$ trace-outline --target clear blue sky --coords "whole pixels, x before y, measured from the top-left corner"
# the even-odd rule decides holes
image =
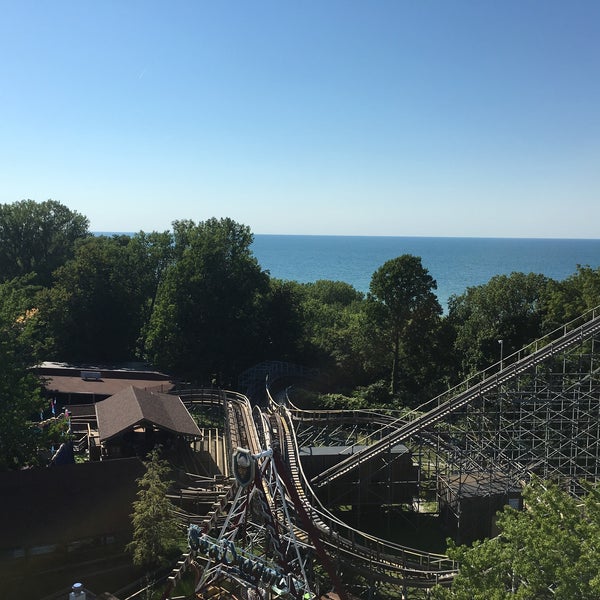
[[[94,231],[167,230],[173,220],[230,217],[251,227],[253,233],[598,238],[600,218],[600,1],[506,0],[287,1],[184,1],[0,0],[0,203],[52,198],[88,216]]]

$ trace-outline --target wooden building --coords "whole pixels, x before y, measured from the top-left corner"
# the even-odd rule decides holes
[[[51,586],[49,578],[44,593],[34,594],[32,586],[21,588],[30,572],[47,570],[52,573],[53,581],[65,586],[87,569],[86,565],[117,558],[127,567],[130,558],[122,554],[125,544],[132,539],[131,512],[138,488],[136,480],[145,472],[141,461],[154,446],[161,445],[175,457],[179,450],[190,452],[190,441],[202,435],[196,423],[178,396],[141,389],[128,385],[106,399],[88,405],[78,404],[68,407],[76,445],[83,445],[83,438],[88,437],[90,462],[24,470],[0,474],[0,494],[2,510],[0,514],[0,579],[3,583],[3,598],[46,597]],[[59,579],[64,570],[65,580]]]
[[[148,370],[138,365],[114,366],[76,365],[67,363],[49,362],[43,362],[34,369],[36,373],[42,380],[46,397],[50,400],[56,401],[56,409],[60,411],[64,405],[91,404],[107,398],[130,386],[150,391],[165,393],[171,390],[175,386],[168,375],[152,370]]]
[[[470,543],[476,540],[492,537],[498,533],[495,525],[497,512],[501,510],[508,505],[517,509],[522,509],[521,489],[517,486],[512,485],[508,479],[502,473],[483,472],[457,475],[439,478],[439,496],[440,516],[445,527],[456,542],[463,544]]]
[[[96,443],[101,447],[101,458],[117,458],[135,456],[145,456],[156,444],[168,449],[178,444],[189,445],[189,441],[201,437],[201,433],[193,418],[179,397],[172,395],[143,390],[129,385],[109,398],[95,404],[98,437]]]

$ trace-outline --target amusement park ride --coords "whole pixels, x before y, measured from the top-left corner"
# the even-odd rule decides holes
[[[186,569],[195,572],[194,594],[198,598],[283,599],[302,600],[332,597],[347,600],[352,592],[366,598],[383,597],[424,598],[435,585],[450,585],[458,567],[447,556],[416,550],[360,532],[337,519],[322,505],[316,492],[342,480],[358,486],[365,484],[358,473],[378,457],[391,457],[390,449],[400,443],[425,449],[412,455],[424,457],[427,462],[419,465],[417,471],[424,477],[427,465],[433,474],[429,481],[419,481],[420,487],[431,484],[439,500],[447,486],[448,509],[461,517],[461,500],[476,492],[486,502],[500,485],[500,497],[533,475],[554,479],[576,494],[578,478],[600,481],[600,371],[597,360],[600,334],[600,306],[545,338],[517,352],[396,421],[387,423],[376,442],[350,455],[309,480],[304,475],[299,456],[297,433],[308,421],[314,429],[319,416],[269,400],[267,413],[255,405],[254,412],[247,398],[232,392],[222,392],[221,402],[227,412],[226,421],[234,482],[213,516],[188,527],[189,551],[171,579],[171,590]],[[362,587],[360,592],[349,583],[354,575]]]
[[[237,485],[237,491],[225,520],[215,537],[197,525],[190,525],[188,532],[191,564],[197,571],[195,590],[197,596],[227,581],[230,589],[240,588],[247,599],[286,598],[306,600],[317,598],[314,581],[313,560],[315,552],[336,588],[337,597],[343,600],[346,596],[327,555],[321,545],[318,532],[308,517],[288,474],[279,449],[275,447],[253,454],[247,449],[237,447],[232,457],[232,469]],[[294,524],[298,519],[302,523],[303,531]]]

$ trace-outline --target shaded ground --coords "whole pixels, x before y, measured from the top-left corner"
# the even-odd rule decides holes
[[[364,508],[356,511],[350,510],[343,510],[335,513],[348,524],[365,532],[395,543],[428,552],[445,554],[447,546],[446,539],[448,535],[444,529],[437,515],[418,513],[402,509],[398,507],[378,507],[368,509]]]
[[[84,587],[96,593],[109,592],[116,592],[142,577],[143,572],[133,566],[129,555],[117,554],[116,556],[103,558],[91,555],[84,561],[72,565],[67,561],[61,562],[57,560],[49,561],[18,561],[11,572],[3,571],[0,597],[4,600],[22,600],[26,598],[30,600],[66,600],[72,585],[76,582],[82,582]]]

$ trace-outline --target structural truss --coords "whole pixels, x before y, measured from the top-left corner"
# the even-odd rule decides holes
[[[391,544],[347,527],[329,514],[320,501],[327,487],[342,477],[364,472],[370,461],[392,460],[391,448],[400,443],[410,448],[418,473],[416,501],[448,499],[447,508],[460,522],[464,499],[500,496],[511,498],[533,475],[556,481],[573,494],[581,493],[581,482],[600,480],[600,309],[593,310],[539,342],[519,351],[399,419],[389,414],[340,413],[333,418],[325,412],[309,413],[271,401],[270,417],[260,411],[252,423],[249,403],[238,401],[237,410],[230,413],[228,437],[249,450],[255,470],[251,478],[230,495],[210,523],[197,530],[190,546],[206,558],[197,592],[224,574],[239,581],[246,590],[297,598],[316,593],[312,559],[329,567],[330,583],[339,572],[359,572],[368,583],[368,594],[380,594],[384,588],[398,590],[402,597],[425,594],[435,583],[449,584],[456,568],[443,557]],[[362,443],[368,432],[367,423],[380,425],[374,442],[308,481],[302,471],[296,437],[351,442],[359,431]],[[277,443],[286,448],[286,465],[278,453],[260,451],[260,447],[270,447],[269,432],[277,431]],[[255,426],[262,430],[260,446]],[[339,583],[333,587],[344,594]],[[276,412],[279,426],[274,426]]]

